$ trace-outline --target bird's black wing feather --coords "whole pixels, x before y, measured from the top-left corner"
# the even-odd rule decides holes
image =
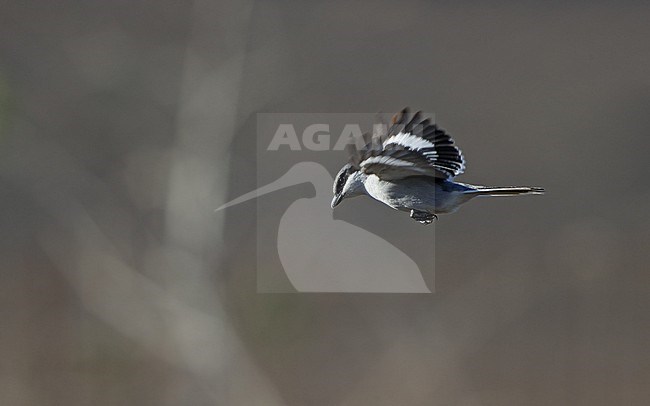
[[[448,179],[463,173],[465,167],[462,153],[455,145],[453,140],[446,132],[430,122],[428,118],[422,119],[421,111],[411,115],[406,107],[393,118],[391,127],[385,135],[366,136],[366,145],[360,150],[351,151],[351,164],[367,173],[374,174],[385,180],[394,180],[412,176],[429,176],[437,178]]]

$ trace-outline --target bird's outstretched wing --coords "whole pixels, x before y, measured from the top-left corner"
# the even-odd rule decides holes
[[[372,135],[364,135],[365,147],[357,151],[352,145],[349,150],[352,165],[369,174],[374,174],[385,180],[395,180],[413,176],[427,176],[445,179],[454,177],[462,173],[465,168],[464,159],[460,150],[454,145],[454,141],[446,132],[430,122],[428,118],[423,119],[420,111],[410,116],[407,107],[393,117],[391,127],[385,135],[380,131]]]

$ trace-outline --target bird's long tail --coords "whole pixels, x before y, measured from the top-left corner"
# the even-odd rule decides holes
[[[469,193],[478,195],[501,196],[510,196],[530,194],[544,194],[544,189],[540,187],[478,187]]]

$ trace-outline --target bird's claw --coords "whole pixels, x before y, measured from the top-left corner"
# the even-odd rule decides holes
[[[423,211],[411,210],[410,217],[419,222],[422,224],[427,225],[431,224],[433,221],[438,219],[437,215]]]

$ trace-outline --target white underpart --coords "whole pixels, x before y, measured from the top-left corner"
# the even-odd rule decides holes
[[[433,143],[423,138],[414,135],[410,133],[405,133],[401,132],[396,135],[392,136],[385,141],[383,145],[385,147],[389,144],[396,144],[401,145],[410,149],[418,151],[425,148],[431,148],[435,146]]]

